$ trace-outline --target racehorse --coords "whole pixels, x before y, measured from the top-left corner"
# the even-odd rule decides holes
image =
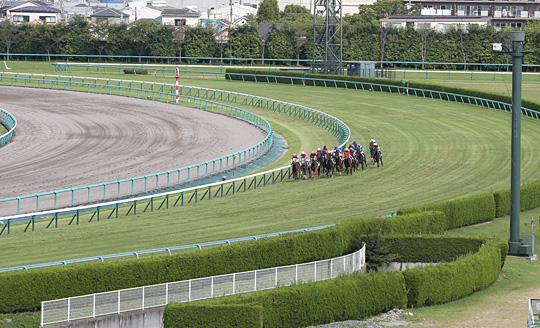
[[[343,162],[340,155],[339,155],[337,151],[334,156],[335,162],[335,168],[340,174],[341,176],[341,172],[343,169]]]
[[[309,161],[306,157],[305,159],[302,159],[301,162],[300,167],[301,165],[301,174],[304,179],[308,178],[307,177],[308,172],[310,168]]]
[[[310,167],[311,175],[315,180],[315,176],[316,176],[319,169],[319,163],[316,158],[316,155],[312,154],[311,156],[310,154]],[[320,175],[319,173],[319,177],[320,179]]]
[[[291,168],[294,181],[295,180],[299,180],[300,178],[300,164],[298,161],[293,161],[291,164]]]
[[[373,157],[373,166],[375,165],[375,161],[377,163],[377,167],[379,167],[379,160],[382,167],[383,163],[382,158],[382,153],[379,151],[375,151]]]
[[[365,154],[362,152],[357,152],[357,159],[359,163],[360,163],[362,167],[362,171],[365,170],[364,166],[364,164],[366,168],[367,167],[367,163]]]
[[[327,153],[324,160],[324,167],[327,176],[333,177],[334,167],[335,163],[334,162],[333,156],[329,153]]]
[[[353,171],[353,162],[351,157],[349,154],[349,157],[345,157],[343,158],[343,162],[345,167],[345,171],[348,176],[350,172],[351,176],[352,175]]]

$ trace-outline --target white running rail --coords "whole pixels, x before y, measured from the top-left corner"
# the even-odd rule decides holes
[[[41,302],[41,326],[51,324],[126,312],[146,309],[165,305],[171,302],[187,302],[270,289],[282,286],[312,281],[314,282],[336,278],[339,274],[348,274],[362,270],[365,264],[365,244],[359,251],[341,257],[307,263],[243,272],[140,287],[47,301]]]

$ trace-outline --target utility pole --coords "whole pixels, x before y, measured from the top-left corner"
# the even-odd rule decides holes
[[[510,39],[512,44],[512,48],[509,53],[512,57],[512,128],[511,151],[511,204],[510,227],[510,238],[508,242],[509,248],[508,254],[512,255],[530,257],[534,256],[534,236],[524,235],[520,235],[520,177],[521,133],[521,117],[522,113],[521,100],[522,70],[523,56],[531,52],[523,51],[523,46],[525,39],[525,32],[521,31],[511,32]]]

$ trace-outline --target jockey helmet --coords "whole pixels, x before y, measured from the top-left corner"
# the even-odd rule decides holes
[[[329,149],[328,148],[326,145],[322,148],[325,150]]]
[[[355,140],[352,142],[356,143],[358,141]]]
[[[350,150],[347,148],[345,148],[345,152],[348,152]]]
[[[318,148],[317,151],[321,151],[321,148]]]
[[[338,147],[337,144],[334,148],[335,149],[339,148]]]
[[[293,158],[297,158],[297,154],[295,152],[292,156]]]
[[[317,153],[314,151],[312,151],[311,154],[314,155]]]

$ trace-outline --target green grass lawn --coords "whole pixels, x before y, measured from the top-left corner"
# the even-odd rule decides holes
[[[5,251],[0,254],[0,264],[10,266],[210,241],[335,223],[350,217],[371,217],[381,215],[400,208],[499,190],[508,188],[510,173],[510,114],[477,107],[428,99],[340,89],[194,79],[185,79],[184,83],[248,93],[301,104],[326,112],[341,119],[351,128],[352,137],[365,145],[370,138],[376,138],[382,147],[386,166],[378,169],[372,167],[353,176],[337,176],[333,179],[310,181],[287,182],[236,195],[192,205],[105,221],[88,223],[67,227],[67,220],[60,220],[58,229],[43,230],[46,223],[38,223],[34,233],[22,233],[24,226],[13,226],[11,235],[0,238],[0,245]],[[249,109],[270,120],[276,131],[286,137],[290,145],[290,152],[309,151],[326,144],[332,147],[335,142],[329,134],[307,123],[258,109]],[[537,181],[540,171],[536,155],[540,150],[540,123],[526,118],[523,122],[523,143],[522,182]],[[274,166],[287,165],[289,161],[289,153]]]
[[[0,261],[3,267],[79,257],[178,245],[237,237],[334,223],[350,217],[371,217],[400,208],[510,188],[510,114],[471,106],[420,98],[338,89],[222,81],[187,78],[180,83],[241,92],[302,104],[334,115],[350,126],[353,138],[365,144],[371,137],[378,140],[384,153],[385,167],[373,168],[352,175],[312,181],[287,182],[248,192],[183,207],[68,227],[66,220],[60,220],[58,229],[44,230],[41,222],[33,233],[21,233],[24,227],[14,226],[11,236],[0,236]],[[526,298],[539,296],[538,263],[509,258],[503,272],[503,279],[487,289],[460,300],[442,305],[413,310],[415,321],[427,321],[441,327],[469,327],[488,326],[513,327],[525,325],[527,308]],[[269,120],[277,132],[285,136],[291,147],[290,152],[308,151],[325,143],[333,145],[332,137],[308,124],[254,109],[249,109]],[[540,142],[540,121],[522,119],[522,183],[539,180],[540,172],[538,161]],[[459,229],[448,234],[485,235],[508,239],[509,220],[506,216],[487,224]],[[487,84],[452,81],[457,85],[509,94],[506,83]],[[50,66],[13,62],[12,67],[39,73],[55,74]],[[523,87],[524,97],[540,102],[539,84]],[[538,217],[538,210],[522,213],[522,233],[529,233],[530,227],[527,223],[532,215]],[[137,75],[137,79],[174,83],[174,79]],[[109,78],[132,79],[129,75],[107,74]],[[290,153],[274,166],[289,164]]]
[[[1,124],[0,127],[0,136],[6,133],[7,131]]]

